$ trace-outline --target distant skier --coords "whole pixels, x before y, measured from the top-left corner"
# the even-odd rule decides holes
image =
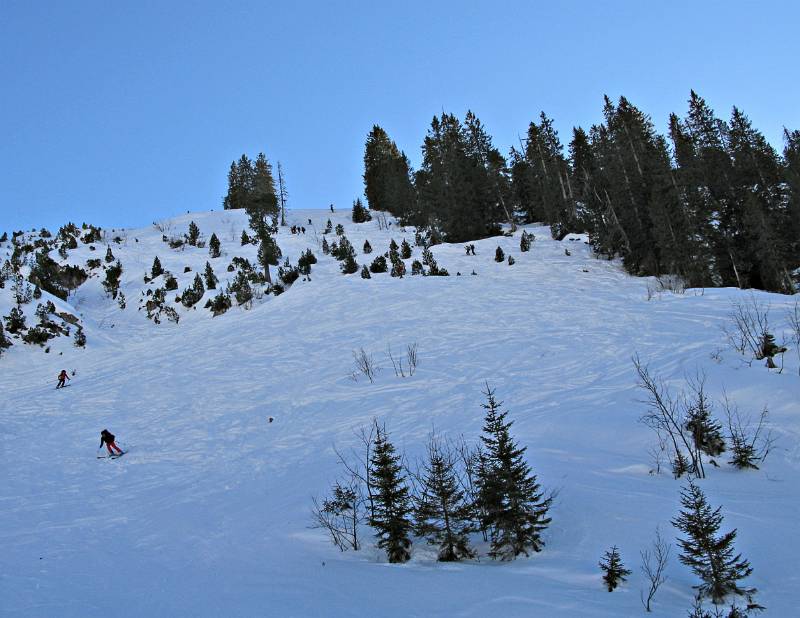
[[[330,204],[330,211],[333,212],[334,212],[334,208],[333,204]]]
[[[118,455],[124,454],[121,450],[115,443],[115,436],[106,429],[101,431],[101,443],[99,449],[105,444],[110,455],[110,456],[114,456],[115,454],[112,448],[116,450]]]
[[[68,375],[66,370],[62,370],[58,376],[58,385],[57,383],[56,389],[61,388],[66,386],[65,381],[67,380],[71,380]]]

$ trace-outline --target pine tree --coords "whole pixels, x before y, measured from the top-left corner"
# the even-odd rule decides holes
[[[408,159],[397,147],[382,128],[375,125],[366,140],[364,158],[364,192],[370,209],[388,212],[397,217],[404,219],[413,212],[415,199]]]
[[[422,471],[422,488],[415,510],[416,530],[419,535],[425,537],[430,545],[439,545],[438,560],[443,562],[456,561],[474,557],[474,551],[470,548],[468,536],[470,531],[471,507],[466,501],[455,472],[456,462],[452,454],[444,451],[436,439],[432,438],[428,446],[428,456]]]
[[[411,258],[412,254],[412,249],[408,242],[404,239],[401,244],[400,251],[400,258],[405,259]]]
[[[725,444],[720,423],[711,416],[711,405],[704,393],[701,389],[697,394],[697,399],[690,404],[687,411],[686,429],[690,432],[695,448],[709,456],[717,456],[725,451]]]
[[[205,292],[205,289],[200,275],[198,272],[195,276],[192,286],[183,291],[181,295],[181,302],[185,307],[189,308],[193,306],[202,299]]]
[[[188,232],[186,239],[188,244],[192,246],[196,246],[199,239],[200,232],[199,227],[192,220],[189,225]]]
[[[370,272],[375,273],[383,273],[387,272],[387,263],[386,259],[383,255],[379,255],[374,259],[369,268]]]
[[[378,547],[386,551],[390,563],[402,563],[410,559],[409,549],[412,543],[409,537],[412,526],[409,516],[411,512],[409,491],[399,458],[384,429],[376,425],[376,430],[370,462],[370,477],[371,491],[374,502],[374,508],[369,521],[370,525],[375,528]]]
[[[86,336],[83,330],[83,326],[78,325],[74,337],[74,343],[75,347],[85,347],[86,343]]]
[[[368,240],[365,240],[362,251],[365,254],[369,254],[371,253],[373,249]]]
[[[520,252],[528,252],[531,247],[531,237],[534,235],[528,235],[525,230],[523,230],[520,241]]]
[[[6,328],[8,332],[14,334],[19,333],[26,328],[25,316],[21,309],[13,306],[8,316],[5,316],[6,322]]]
[[[328,234],[333,232],[333,227],[332,223],[330,219],[328,219],[326,225],[326,227],[323,233],[324,234]]]
[[[205,285],[208,290],[216,289],[216,284],[218,283],[218,279],[214,273],[213,269],[207,260],[205,267],[205,269],[203,277],[205,281]]]
[[[372,217],[368,210],[364,207],[360,199],[354,200],[352,211],[352,221],[355,223],[363,223],[371,220]]]
[[[477,481],[479,490],[478,507],[481,512],[482,527],[490,532],[491,546],[490,557],[505,560],[513,559],[520,554],[528,555],[528,550],[541,551],[544,544],[541,535],[551,521],[547,514],[553,497],[545,498],[534,474],[524,459],[525,447],[518,447],[508,432],[513,423],[504,421],[508,412],[500,412],[501,403],[496,402],[493,390],[486,386],[487,403],[482,405],[486,412],[482,438],[483,447]]]
[[[501,247],[498,246],[496,250],[495,257],[495,261],[498,262],[503,262],[505,259],[505,255]]]
[[[218,238],[213,232],[209,241],[209,252],[211,258],[216,258],[220,257],[221,253],[221,249],[220,242]]]
[[[159,276],[164,273],[161,263],[157,255],[154,259],[153,264],[151,270],[151,276],[153,279]]]
[[[719,537],[718,532],[723,520],[720,507],[713,511],[704,494],[698,486],[690,482],[687,488],[681,489],[681,502],[683,509],[672,522],[675,527],[685,534],[687,538],[677,539],[682,550],[679,560],[690,568],[703,581],[697,588],[699,597],[710,597],[715,604],[722,603],[728,594],[751,595],[755,590],[739,588],[738,581],[753,573],[747,559],[742,559],[740,554],[734,555],[735,550],[733,544],[737,533],[736,529]]]
[[[1,320],[0,323],[0,354],[2,354],[3,349],[10,347],[12,344],[5,335],[3,325]]]
[[[603,579],[607,587],[609,592],[613,591],[619,584],[627,580],[627,576],[631,574],[631,571],[625,568],[620,557],[617,547],[615,545],[605,553],[599,564],[600,567],[604,574]]]
[[[352,274],[358,271],[358,265],[355,259],[354,253],[352,251],[347,253],[340,267],[343,274]]]
[[[105,269],[105,278],[102,284],[106,292],[114,299],[116,299],[120,283],[120,277],[123,271],[121,264],[118,260],[114,265],[110,266]]]
[[[321,246],[323,254],[327,255],[328,254],[330,253],[330,247],[327,241],[327,237],[323,237],[322,246]]]
[[[243,230],[242,232],[241,239],[241,246],[243,246],[247,245],[251,243],[251,240],[246,231],[247,230]]]
[[[105,256],[105,262],[108,263],[112,262],[116,259],[115,258],[110,247],[108,245],[107,250]]]
[[[361,269],[361,278],[364,279],[370,279],[371,277],[370,272],[366,264],[364,264]]]

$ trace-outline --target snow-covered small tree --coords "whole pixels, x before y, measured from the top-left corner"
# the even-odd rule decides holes
[[[358,265],[353,254],[352,253],[348,253],[346,258],[342,262],[340,267],[343,274],[352,274],[358,271]]]
[[[224,313],[233,306],[229,295],[223,291],[220,291],[217,295],[207,301],[205,308],[209,308],[214,317],[215,317]]]
[[[365,208],[360,199],[360,198],[353,202],[352,217],[352,221],[355,223],[363,223],[371,220],[372,217],[368,209]]]
[[[207,260],[203,276],[205,283],[206,288],[209,290],[215,289],[218,282],[218,279],[215,274],[213,269]]]
[[[74,343],[75,347],[85,347],[86,343],[86,336],[81,325],[78,325],[74,337]]]
[[[106,263],[110,263],[114,261],[115,259],[110,246],[108,246],[107,249],[105,256],[105,261]]]
[[[490,557],[505,560],[513,559],[520,554],[528,555],[528,550],[540,551],[544,545],[541,535],[552,519],[547,516],[553,497],[545,497],[530,467],[524,460],[525,447],[518,447],[510,435],[511,421],[506,422],[507,412],[500,412],[501,403],[496,402],[493,390],[486,386],[487,403],[481,405],[486,411],[482,439],[483,447],[477,481],[479,492],[477,508],[482,512],[482,526],[488,530],[491,543]]]
[[[366,264],[362,266],[361,271],[361,278],[364,279],[370,279],[371,277],[369,269],[366,265]]]
[[[332,223],[330,219],[328,219],[326,223],[326,226],[324,230],[323,234],[327,234],[332,233],[333,229]]]
[[[505,259],[505,255],[501,247],[498,246],[496,250],[495,257],[495,261],[499,263],[504,261]]]
[[[220,257],[221,253],[221,247],[220,242],[218,238],[213,232],[209,240],[209,253],[211,258],[216,258]]]
[[[102,284],[107,293],[113,298],[116,299],[120,283],[120,277],[123,271],[121,264],[118,260],[114,265],[110,266],[105,269],[105,278]]]
[[[25,315],[18,307],[12,307],[8,316],[5,316],[6,324],[6,328],[9,333],[16,334],[20,332],[26,328]]]
[[[687,407],[685,428],[690,432],[695,448],[709,456],[717,456],[725,451],[725,442],[723,437],[721,424],[712,417],[712,405],[705,393],[703,377],[693,383],[695,394],[694,400]]]
[[[342,224],[337,224],[335,228],[335,232],[337,236],[343,236],[344,234],[344,228]]]
[[[371,492],[374,502],[374,509],[369,521],[370,525],[375,528],[378,547],[386,551],[389,562],[396,563],[405,562],[410,559],[409,549],[411,545],[410,535],[412,524],[410,519],[411,507],[408,487],[400,462],[401,458],[388,438],[385,429],[376,425],[376,429],[370,465],[370,474]]]
[[[181,295],[181,303],[187,308],[191,307],[201,300],[205,292],[205,289],[201,278],[199,274],[196,273],[192,286],[183,291]]]
[[[600,569],[604,572],[603,579],[609,592],[613,591],[619,584],[627,580],[627,576],[631,574],[631,571],[625,568],[623,564],[617,547],[612,545],[612,548],[605,553],[599,564]]]
[[[720,506],[713,511],[703,491],[690,481],[688,487],[681,489],[681,504],[683,508],[672,523],[677,529],[684,533],[687,537],[678,539],[682,552],[679,557],[680,562],[690,567],[703,582],[696,587],[699,597],[709,597],[715,605],[722,603],[728,595],[752,595],[756,590],[740,588],[738,582],[752,573],[752,569],[748,561],[735,552],[733,544],[737,534],[736,529],[722,535],[718,534],[723,519]]]
[[[189,225],[188,233],[186,236],[186,240],[188,244],[192,246],[196,246],[200,235],[200,231],[197,225],[192,220]]]
[[[472,512],[456,475],[456,456],[444,447],[435,437],[431,437],[428,445],[427,459],[423,465],[422,474],[422,487],[416,503],[415,516],[417,534],[425,538],[429,544],[439,546],[438,560],[446,562],[471,558],[475,555],[469,544],[470,522]]]
[[[386,258],[382,255],[380,255],[375,258],[370,266],[370,272],[375,273],[385,273],[387,270],[387,263]]]
[[[241,239],[240,240],[241,246],[249,245],[251,242],[251,240],[246,231],[247,230],[243,230],[241,235]]]
[[[4,349],[10,347],[12,344],[5,335],[3,325],[1,320],[0,323],[0,355]]]
[[[407,240],[403,239],[400,249],[400,257],[403,259],[409,259],[412,255],[412,249],[410,245]]]
[[[373,249],[368,240],[365,240],[362,251],[365,254],[369,254],[371,253]]]
[[[390,274],[392,277],[396,277],[401,278],[406,274],[406,269],[405,265],[403,261],[398,259],[398,260],[392,262],[392,268]]]
[[[420,261],[415,259],[412,263],[411,270],[411,275],[422,275],[424,271],[423,270],[423,266]]]
[[[236,297],[237,304],[242,305],[248,302],[252,299],[253,295],[252,289],[249,281],[245,273],[239,270],[234,280],[228,287],[228,291]]]
[[[529,235],[525,230],[523,230],[520,241],[520,252],[527,252],[530,250],[533,238],[534,238],[532,234]]]
[[[326,237],[323,237],[323,239],[321,247],[323,254],[328,255],[330,252],[330,247]]]

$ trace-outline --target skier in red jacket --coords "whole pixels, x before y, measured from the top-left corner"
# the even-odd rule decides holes
[[[115,443],[115,436],[106,429],[101,431],[101,443],[99,448],[105,444],[107,448],[110,455],[113,456],[116,454],[120,455],[123,453],[119,447]],[[115,449],[118,453],[113,453],[115,452],[111,449]]]
[[[62,370],[58,376],[58,383],[56,389],[66,386],[65,382],[66,380],[70,380],[66,370]]]

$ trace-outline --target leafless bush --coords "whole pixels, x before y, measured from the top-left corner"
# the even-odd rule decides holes
[[[154,221],[153,224],[154,228],[162,234],[168,236],[172,236],[173,226],[170,222],[165,220],[166,221]]]
[[[651,548],[645,549],[640,552],[642,563],[640,568],[649,584],[649,588],[646,595],[643,589],[640,593],[640,598],[647,612],[651,612],[651,603],[659,588],[667,579],[664,572],[669,559],[670,547],[660,534],[660,530],[657,526]]]
[[[753,420],[750,414],[742,415],[735,404],[734,405],[725,394],[723,404],[726,413],[729,436],[733,458],[729,463],[740,469],[759,469],[757,464],[764,461],[773,447],[776,440],[768,426],[768,409],[765,407],[760,414],[757,422]]]
[[[661,471],[661,466],[664,461],[668,459],[668,455],[666,439],[663,435],[658,435],[657,445],[651,445],[648,449],[648,454],[650,455],[653,467],[650,469],[650,474],[660,475]]]
[[[386,214],[385,212],[377,212],[375,218],[378,225],[379,230],[389,230],[389,225]]]
[[[684,279],[678,275],[672,274],[668,274],[657,277],[656,280],[661,291],[669,291],[678,294],[684,294],[686,289],[686,283]]]
[[[364,501],[359,480],[352,476],[343,483],[336,481],[331,490],[331,495],[320,502],[314,497],[312,511],[314,523],[313,527],[325,529],[336,547],[343,551],[350,549],[358,551],[360,547],[358,531],[359,525],[365,520],[363,511]]]
[[[732,348],[743,355],[750,355],[752,359],[759,360],[764,359],[764,344],[770,336],[769,325],[769,306],[762,303],[751,294],[749,300],[742,302],[738,301],[734,302],[729,316],[732,324],[722,328]]]
[[[370,383],[373,383],[376,375],[380,368],[376,366],[373,356],[367,353],[363,348],[361,348],[357,351],[353,351],[353,354],[356,371],[369,379]]]
[[[419,362],[418,351],[418,347],[416,341],[412,344],[407,345],[406,350],[406,358],[410,376],[413,376],[417,368]]]
[[[787,320],[790,327],[790,338],[795,348],[798,357],[798,361],[800,361],[800,302],[795,302],[794,308],[787,312]],[[800,375],[800,363],[798,369],[798,375]]]
[[[368,430],[363,427],[358,431],[356,435],[361,444],[361,448],[360,453],[352,448],[351,453],[354,462],[334,447],[339,462],[345,469],[351,478],[357,479],[361,483],[363,490],[366,494],[366,501],[369,509],[370,517],[374,517],[374,497],[372,493],[372,486],[370,475],[370,463],[372,455],[372,447],[376,432],[378,428],[377,419],[370,425]]]
[[[387,355],[391,361],[396,377],[405,377],[405,370],[403,366],[403,357],[395,358],[391,349],[391,345],[388,345],[387,350]]]

